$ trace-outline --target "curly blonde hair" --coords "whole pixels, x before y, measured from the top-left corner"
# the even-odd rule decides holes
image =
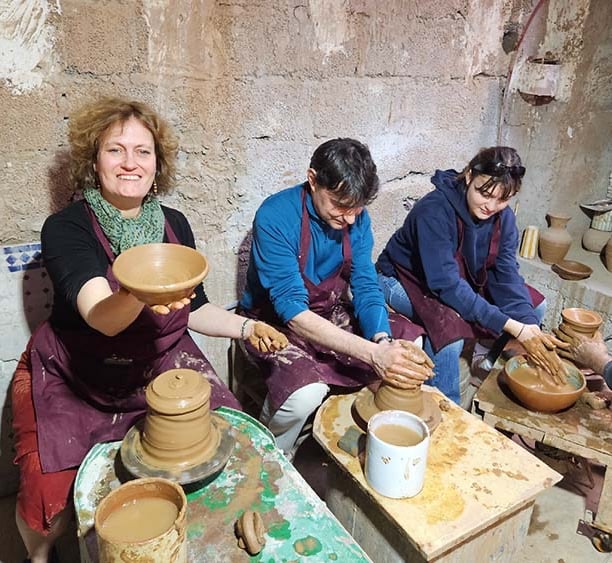
[[[123,123],[132,117],[136,117],[153,135],[157,166],[156,182],[158,193],[167,193],[174,185],[175,179],[178,144],[171,127],[151,108],[142,102],[116,97],[105,97],[77,109],[70,117],[68,137],[71,149],[71,180],[76,189],[97,186],[97,181],[94,166],[98,153],[100,141],[108,129],[117,123]]]

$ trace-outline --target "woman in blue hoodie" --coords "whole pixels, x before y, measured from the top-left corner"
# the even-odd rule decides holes
[[[417,202],[407,216],[403,225],[390,239],[377,261],[378,278],[387,302],[395,311],[403,314],[425,327],[427,334],[425,350],[436,364],[431,382],[455,402],[459,403],[459,359],[465,339],[496,338],[505,333],[504,338],[515,337],[523,344],[535,363],[554,375],[561,366],[558,356],[552,352],[559,341],[538,328],[546,307],[543,296],[526,285],[519,273],[516,255],[519,239],[515,216],[509,205],[510,200],[520,189],[525,170],[516,151],[508,147],[492,147],[481,150],[460,173],[454,170],[437,171],[432,179],[435,189]]]

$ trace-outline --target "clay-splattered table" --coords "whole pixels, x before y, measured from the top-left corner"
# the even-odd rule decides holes
[[[227,408],[221,408],[216,411],[229,421],[235,430],[236,446],[224,470],[214,481],[202,489],[188,494],[187,532],[188,544],[188,561],[193,562],[219,561],[228,562],[260,561],[264,562],[331,561],[348,562],[371,561],[275,445],[274,439],[267,429],[249,415]],[[120,483],[116,475],[117,453],[121,442],[97,444],[89,453],[77,474],[74,497],[82,562],[97,562],[97,554],[93,515],[100,500]],[[253,558],[238,547],[234,532],[234,522],[247,509],[259,511],[267,528],[265,549]]]
[[[366,482],[361,461],[339,447],[338,442],[354,425],[351,409],[355,394],[329,397],[318,411],[314,425],[314,436],[331,457],[327,502],[332,511],[369,555],[376,561],[445,561],[472,563],[476,561],[509,561],[525,540],[536,495],[560,480],[561,476],[528,452],[474,416],[453,404],[442,415],[442,421],[431,437],[424,488],[420,494],[410,499],[390,499],[377,494]],[[445,396],[428,386],[439,403]]]
[[[514,433],[576,456],[597,461],[607,467],[596,513],[586,524],[603,531],[608,534],[612,534],[612,444],[612,410],[607,408],[596,410],[580,401],[565,411],[553,414],[538,413],[527,410],[513,399],[511,392],[505,383],[501,369],[493,369],[474,397],[474,412],[483,418],[484,422],[496,428]],[[587,530],[579,529],[587,535]]]

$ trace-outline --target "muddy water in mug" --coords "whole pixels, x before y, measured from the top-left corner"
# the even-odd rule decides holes
[[[384,424],[374,429],[374,434],[381,440],[389,444],[400,446],[414,446],[423,440],[423,436],[418,432],[400,424]]]
[[[429,429],[421,418],[405,411],[387,410],[376,414],[369,419],[366,446],[365,477],[370,487],[380,494],[392,498],[414,497],[423,489],[429,442]]]

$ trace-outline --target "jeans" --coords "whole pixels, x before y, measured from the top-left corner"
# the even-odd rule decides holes
[[[460,385],[459,360],[464,344],[464,340],[458,340],[442,348],[435,354],[429,338],[425,338],[424,350],[430,357],[434,363],[434,377],[427,383],[436,387],[450,399],[460,405]],[[413,307],[405,290],[399,281],[393,277],[388,277],[378,273],[378,281],[386,301],[393,310],[410,318],[414,315]],[[535,308],[535,312],[540,322],[544,316],[546,308],[546,301],[543,301],[539,306]]]

